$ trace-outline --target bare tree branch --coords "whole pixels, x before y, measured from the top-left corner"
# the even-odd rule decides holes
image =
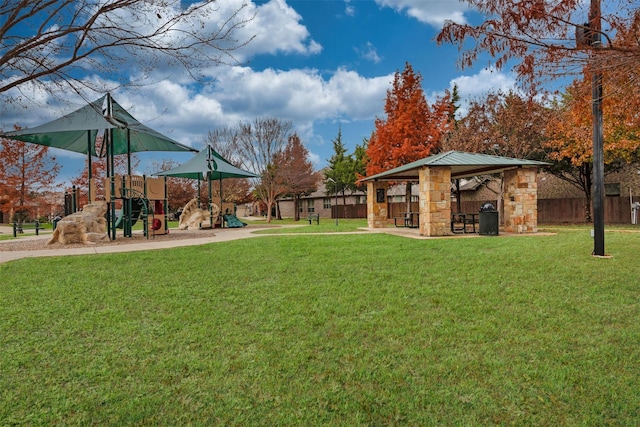
[[[458,46],[461,51],[459,65],[464,68],[474,65],[483,54],[488,54],[494,59],[496,68],[502,68],[515,62],[514,69],[524,86],[534,90],[538,84],[548,79],[584,74],[585,70],[597,66],[606,69],[609,74],[614,73],[636,78],[640,63],[640,11],[635,3],[629,0],[610,0],[604,9],[611,12],[601,17],[607,28],[592,28],[589,22],[596,22],[588,13],[588,4],[580,0],[560,0],[556,1],[538,0],[523,1],[519,0],[464,0],[488,19],[476,25],[447,22],[436,38],[438,43],[450,43]],[[592,42],[594,33],[599,33],[606,42],[596,47]]]
[[[239,41],[234,37],[253,17],[244,5],[232,12],[223,12],[215,0],[206,0],[183,7],[180,0],[28,0],[14,1],[8,0],[0,6],[0,94],[15,89],[19,90],[27,84],[69,87],[80,93],[82,88],[104,89],[84,78],[94,75],[115,80],[119,84],[127,84],[132,74],[149,76],[166,67],[179,66],[194,79],[204,78],[206,68],[223,63],[238,63],[232,52],[250,42],[253,36]],[[220,17],[220,13],[229,13],[228,17]],[[127,70],[124,77],[117,71]]]

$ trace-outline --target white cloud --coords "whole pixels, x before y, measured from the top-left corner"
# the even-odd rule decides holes
[[[490,92],[502,91],[506,92],[517,89],[517,83],[514,76],[492,68],[485,68],[476,74],[469,76],[460,76],[451,80],[450,85],[451,90],[455,84],[458,88],[458,90],[461,100],[458,115],[462,117],[467,114],[469,102],[476,99],[482,98]]]
[[[168,31],[156,40],[167,46],[188,45],[198,35],[220,33],[220,38],[216,44],[216,48],[201,46],[192,53],[202,59],[202,63],[210,62],[209,69],[196,70],[197,75],[199,70],[207,76],[211,76],[220,61],[228,64],[245,63],[257,55],[318,55],[322,50],[322,45],[312,38],[306,26],[302,24],[303,17],[283,0],[273,0],[260,4],[244,0],[221,0],[204,5],[200,3],[193,3],[190,7],[199,7],[197,13],[175,24],[172,31]],[[192,77],[185,73],[180,63],[165,60],[155,52],[140,50],[136,52],[136,61],[130,56],[130,52],[122,52],[123,63],[119,66],[128,70],[133,82],[136,75],[139,80],[145,82],[157,80],[170,76],[186,83]],[[171,2],[171,4],[163,7],[150,6],[145,9],[123,9],[118,11],[113,18],[115,23],[124,27],[133,27],[141,33],[151,33],[158,22],[157,15],[167,18],[181,14],[180,2]],[[147,69],[140,71],[139,63],[147,65]],[[225,32],[233,29],[225,40]]]
[[[374,0],[381,6],[391,8],[399,12],[405,12],[410,16],[421,22],[431,25],[437,28],[441,28],[446,20],[451,20],[458,23],[466,23],[464,12],[469,10],[468,6],[460,0]]]
[[[252,2],[248,6],[250,10],[255,16],[246,26],[239,31],[238,35],[247,39],[255,35],[254,39],[246,46],[238,50],[241,60],[252,56],[258,53],[263,54],[274,54],[278,53],[293,54],[318,54],[322,49],[321,45],[310,38],[310,34],[306,27],[300,23],[302,17],[283,0],[272,0],[257,7]],[[237,0],[224,0],[228,2],[234,2]]]
[[[350,4],[350,0],[345,0],[345,15],[350,16],[355,16],[355,8],[354,6]]]
[[[213,94],[228,111],[243,111],[247,118],[270,115],[302,122],[311,122],[346,114],[355,119],[369,119],[375,116],[382,107],[386,92],[392,80],[392,75],[368,79],[355,72],[338,68],[327,81],[316,69],[300,69],[288,71],[270,69],[255,71],[245,67],[232,67],[226,69],[227,73],[218,75],[218,82]]]
[[[475,97],[473,96],[483,95],[491,91],[501,90],[508,91],[516,87],[516,80],[513,76],[497,70],[494,68],[484,68],[477,74],[470,76],[461,76],[456,78],[451,81],[451,87],[456,84],[461,95]]]
[[[283,120],[291,120],[304,141],[318,141],[315,124],[322,121],[343,120],[350,122],[367,122],[382,114],[386,93],[393,79],[393,74],[368,79],[353,71],[338,69],[327,77],[312,69],[297,69],[288,71],[269,69],[257,71],[247,67],[227,66],[218,68],[215,82],[199,90],[166,79],[158,83],[131,89],[124,89],[113,94],[114,98],[137,119],[149,127],[190,146],[199,147],[208,131],[225,126],[232,127],[241,121],[249,121],[259,117],[276,117]]]
[[[367,42],[366,47],[362,49],[354,48],[354,49],[359,55],[361,57],[376,64],[380,63],[382,59],[378,54],[376,48],[371,42]]]

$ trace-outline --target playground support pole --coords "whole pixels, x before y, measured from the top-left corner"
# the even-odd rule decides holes
[[[211,228],[212,228],[216,227],[213,221],[212,198],[212,188],[211,181],[207,173],[208,191],[208,198],[209,208],[210,222]]]
[[[168,231],[168,198],[167,200],[168,195],[167,176],[164,176],[164,190],[163,207],[164,225],[164,229],[165,235]]]
[[[92,162],[91,137],[92,133],[90,130],[87,134],[87,154],[88,176],[88,183],[89,181],[88,190],[88,201],[90,204],[95,196],[91,192],[92,169]]]
[[[227,212],[222,212],[223,205],[222,188],[222,179],[220,176],[219,183],[220,205],[220,212],[219,210],[221,217],[221,225],[220,223],[221,228],[224,228],[224,216],[221,216],[227,214]]]
[[[200,195],[201,189],[201,181],[202,180],[198,179],[197,188],[197,193],[196,198],[197,196],[197,202],[198,208],[201,208],[201,199]]]
[[[116,224],[115,201],[115,186],[114,163],[113,133],[113,129],[109,129],[106,133],[107,139],[107,154],[106,158],[107,168],[107,176],[110,182],[110,212],[108,224],[108,232],[112,241],[116,239]],[[107,95],[107,113],[110,118],[112,115],[112,104],[109,92]]]
[[[72,212],[77,212],[77,189],[75,185],[73,185],[72,188]]]

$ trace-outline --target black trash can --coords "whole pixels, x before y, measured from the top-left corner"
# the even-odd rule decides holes
[[[57,226],[57,224],[61,219],[62,221],[62,217],[58,215],[59,216],[54,217],[52,221],[53,226],[53,230],[55,230]]]
[[[498,212],[492,203],[487,202],[482,205],[479,212],[479,235],[499,235],[499,223]]]

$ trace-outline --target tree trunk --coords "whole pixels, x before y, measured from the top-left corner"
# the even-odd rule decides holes
[[[411,202],[412,186],[412,182],[408,181],[406,184],[405,189],[405,196],[406,208],[405,212],[411,212]]]
[[[585,164],[584,171],[584,178],[585,176],[583,192],[584,191],[586,201],[585,206],[585,223],[592,223],[593,221],[591,208],[592,206],[592,168],[589,164]]]
[[[269,223],[270,223],[272,219],[272,215],[271,214],[273,205],[273,201],[269,199],[266,203],[267,212],[266,213],[266,222]]]
[[[591,195],[592,194],[588,193],[586,199],[584,209],[585,207],[585,223],[590,223],[593,221],[591,213],[592,200]]]

